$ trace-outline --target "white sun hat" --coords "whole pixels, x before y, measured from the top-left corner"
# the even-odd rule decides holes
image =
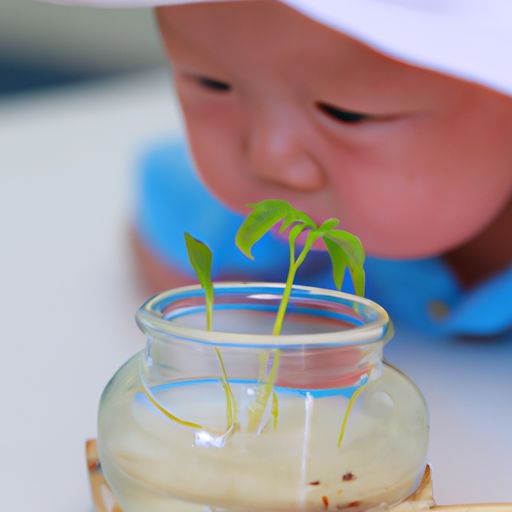
[[[346,34],[389,56],[409,63],[480,84],[512,96],[512,0],[277,0],[323,24]],[[216,2],[224,0],[46,0],[61,4],[116,8],[121,7],[150,7],[191,3]]]

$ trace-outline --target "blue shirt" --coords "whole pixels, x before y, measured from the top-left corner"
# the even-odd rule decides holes
[[[253,252],[255,260],[248,260],[234,245],[235,234],[242,221],[242,216],[229,210],[208,192],[197,177],[182,139],[164,142],[148,150],[142,157],[138,177],[136,215],[136,226],[143,242],[172,267],[186,274],[194,275],[187,258],[184,240],[185,231],[207,243],[213,251],[213,279],[221,279],[226,276],[269,281],[284,281],[287,272],[289,257],[287,243],[268,235],[255,245]],[[366,296],[382,305],[395,322],[403,322],[431,335],[464,335],[491,336],[512,330],[512,266],[470,291],[464,291],[451,271],[440,258],[412,260],[389,260],[368,258],[365,264],[366,280]],[[301,268],[295,282],[334,289],[328,254],[316,250],[310,254]],[[343,290],[352,291],[351,279],[345,279]]]

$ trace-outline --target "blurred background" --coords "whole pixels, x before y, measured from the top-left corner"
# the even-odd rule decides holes
[[[134,313],[147,295],[138,285],[129,246],[140,158],[152,145],[180,133],[180,119],[150,10],[105,10],[56,6],[29,0],[0,0],[0,317],[3,321],[0,366],[0,386],[6,389],[16,384],[16,391],[4,399],[5,414],[0,427],[0,451],[10,462],[0,468],[0,502],[3,510],[54,512],[92,512],[84,454],[84,440],[96,436],[96,415],[99,398],[106,383],[121,364],[144,346],[144,338],[135,326]]]
[[[156,35],[152,13],[149,9],[119,10],[92,9],[44,4],[28,0],[0,0],[0,95],[4,96],[120,75],[163,66],[164,58]]]

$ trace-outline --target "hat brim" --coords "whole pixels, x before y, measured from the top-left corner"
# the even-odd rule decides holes
[[[316,21],[331,28],[344,33],[391,57],[405,62],[486,86],[512,96],[512,72],[509,64],[512,51],[512,0],[486,0],[482,2],[472,2],[464,0],[278,0]],[[50,0],[54,3],[111,8],[132,7],[153,7],[167,5],[220,2],[226,0]]]

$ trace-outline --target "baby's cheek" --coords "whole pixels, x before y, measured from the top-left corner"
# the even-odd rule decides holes
[[[217,177],[222,180],[229,167],[225,164],[232,159],[233,147],[230,125],[216,115],[214,107],[206,108],[182,101],[182,109],[187,132],[187,138],[192,157],[200,173],[205,180]]]
[[[388,178],[374,181],[370,184],[357,180],[352,185],[353,194],[345,195],[344,201],[340,201],[340,218],[344,218],[346,227],[360,236],[369,254],[385,257],[402,258],[426,257],[442,253],[474,237],[490,222],[505,203],[510,193],[505,189],[496,188],[492,191],[482,184],[431,177],[426,176],[412,180]]]
[[[511,167],[506,171],[503,162],[503,149],[479,142],[468,145],[469,137],[455,135],[443,124],[427,119],[420,119],[407,125],[407,130],[395,129],[387,131],[385,139],[377,136],[372,144],[362,145],[340,153],[330,161],[331,208],[335,208],[345,228],[360,236],[368,252],[377,256],[410,258],[439,254],[475,236],[482,227],[491,220],[509,196],[512,178]],[[494,155],[501,152],[501,158]]]
[[[244,207],[247,201],[243,201],[242,185],[244,180],[244,174],[241,170],[237,149],[233,145],[232,139],[224,137],[222,133],[213,133],[203,126],[195,130],[192,126],[188,126],[188,140],[193,160],[196,168],[202,181],[209,191],[228,206],[240,210]]]

